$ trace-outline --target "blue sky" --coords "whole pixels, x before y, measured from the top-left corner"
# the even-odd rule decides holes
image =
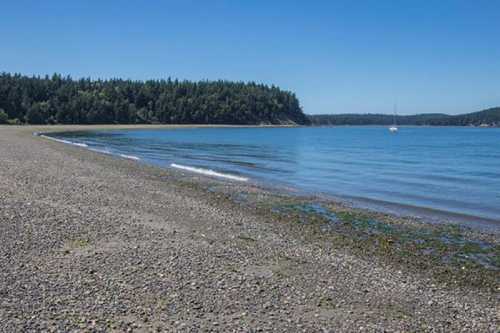
[[[296,93],[306,113],[390,112],[396,102],[400,114],[436,112],[456,113],[469,112],[492,106],[500,106],[500,1],[469,0],[359,1],[237,1],[191,1],[187,0],[167,1],[94,1],[60,0],[44,1],[0,0],[0,71],[42,75],[56,72],[75,77],[148,79],[169,77],[194,80],[217,79],[252,81],[274,84]]]

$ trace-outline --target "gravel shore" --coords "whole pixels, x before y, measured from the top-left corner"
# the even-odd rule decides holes
[[[76,127],[0,127],[0,332],[48,331],[130,331],[139,332],[162,331],[200,331],[355,332],[359,331],[378,332],[499,332],[499,295],[493,290],[446,284],[423,271],[419,272],[377,257],[361,256],[349,248],[331,246],[326,238],[313,239],[270,215],[266,216],[224,200],[216,193],[201,192],[188,184],[198,179],[178,172],[147,166],[138,162],[105,155],[33,136],[32,132],[72,129]]]

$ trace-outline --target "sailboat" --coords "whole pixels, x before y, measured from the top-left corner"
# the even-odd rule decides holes
[[[396,125],[396,106],[394,106],[393,124],[393,125],[389,127],[389,131],[392,133],[394,133],[398,132],[399,129],[398,128]]]

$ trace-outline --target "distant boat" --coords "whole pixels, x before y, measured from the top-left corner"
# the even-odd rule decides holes
[[[390,128],[389,126],[389,130],[391,133],[395,133],[398,132],[399,129],[398,128],[396,125],[396,106],[394,106],[393,124]]]

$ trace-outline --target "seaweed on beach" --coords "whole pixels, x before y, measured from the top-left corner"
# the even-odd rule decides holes
[[[369,255],[378,254],[388,258],[392,258],[399,262],[404,262],[424,270],[428,269],[447,281],[461,282],[491,288],[498,279],[496,275],[500,269],[500,245],[487,241],[471,238],[468,228],[462,226],[445,224],[439,225],[433,225],[422,223],[405,223],[404,219],[344,207],[338,208],[326,202],[322,202],[282,197],[266,200],[260,207],[267,207],[276,217],[295,222],[302,226],[316,227],[315,236],[334,236],[334,243],[358,249],[362,253]]]

